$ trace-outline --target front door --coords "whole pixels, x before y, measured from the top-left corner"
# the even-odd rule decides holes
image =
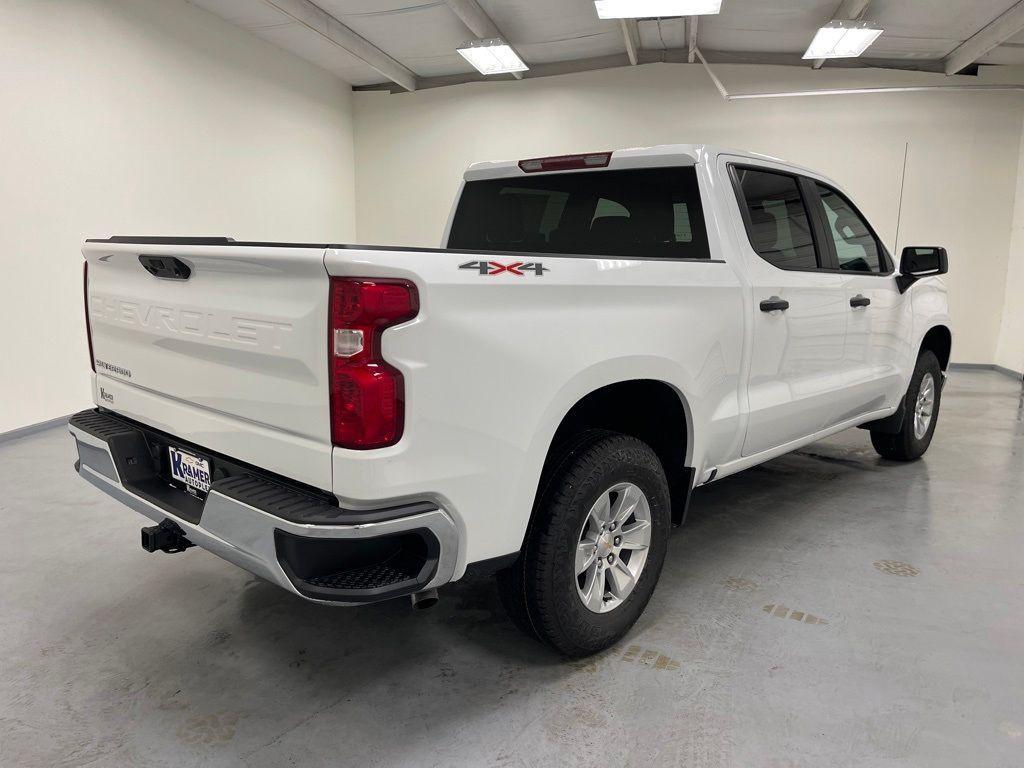
[[[813,196],[826,234],[825,241],[836,267],[844,274],[845,293],[848,306],[847,336],[844,366],[847,370],[849,392],[856,415],[876,411],[895,404],[902,396],[905,381],[903,371],[911,354],[910,343],[911,306],[909,297],[899,292],[894,278],[891,260],[883,245],[864,217],[842,193],[816,180],[813,184]]]

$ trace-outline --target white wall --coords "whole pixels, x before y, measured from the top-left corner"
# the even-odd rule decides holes
[[[904,148],[910,143],[899,245],[946,245],[951,259],[950,289],[955,325],[954,359],[961,362],[993,363],[1001,319],[1024,104],[1024,95],[1012,93],[916,93],[723,102],[700,65],[653,64],[517,82],[473,84],[397,95],[369,92],[355,93],[357,220],[361,242],[437,246],[462,171],[468,163],[673,142],[710,142],[763,152],[815,168],[845,185],[892,249],[895,233]],[[745,92],[876,84],[949,83],[943,76],[860,70],[814,72],[790,67],[721,66],[716,69],[732,92]],[[1017,250],[1024,259],[1024,240]]]
[[[227,235],[239,238],[290,240],[351,240],[355,238],[351,90],[327,73],[181,0],[3,0],[0,4],[0,334],[0,433],[70,413],[89,404],[81,274],[81,240],[113,234]]]
[[[1022,130],[1022,139],[1020,156],[1017,174],[1017,186],[1009,248],[1009,254],[1002,314],[1002,319],[994,363],[1017,373],[1024,373],[1024,130]]]

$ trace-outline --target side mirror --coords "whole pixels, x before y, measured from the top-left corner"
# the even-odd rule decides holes
[[[913,283],[922,278],[944,274],[948,273],[948,261],[946,249],[942,247],[905,247],[902,252],[897,284],[901,293],[905,292]]]

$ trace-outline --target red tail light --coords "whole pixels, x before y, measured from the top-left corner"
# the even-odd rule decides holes
[[[613,152],[601,152],[599,153],[591,153],[527,159],[519,161],[518,166],[525,173],[548,171],[559,171],[608,167]]]
[[[332,441],[336,446],[353,449],[371,449],[392,445],[400,439],[404,424],[404,386],[402,374],[382,359],[381,340],[384,329],[416,317],[419,307],[417,290],[411,282],[400,280],[332,277],[330,281],[329,353],[330,375],[330,401]]]
[[[88,278],[88,261],[83,261],[83,281],[85,320],[90,361],[93,372],[95,373],[95,360],[91,332],[91,324],[89,315]]]

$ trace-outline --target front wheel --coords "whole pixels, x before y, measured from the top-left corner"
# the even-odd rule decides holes
[[[933,436],[937,421],[941,394],[942,371],[936,356],[928,349],[920,354],[903,403],[903,420],[899,432],[893,434],[871,431],[871,438],[874,448],[882,457],[893,460],[906,461],[917,459],[927,451]]]
[[[503,601],[518,625],[569,657],[590,655],[615,643],[632,627],[652,595],[664,561],[670,524],[669,489],[660,460],[650,447],[636,438],[597,430],[574,442],[553,464],[544,481],[529,531],[518,561],[497,576]]]

